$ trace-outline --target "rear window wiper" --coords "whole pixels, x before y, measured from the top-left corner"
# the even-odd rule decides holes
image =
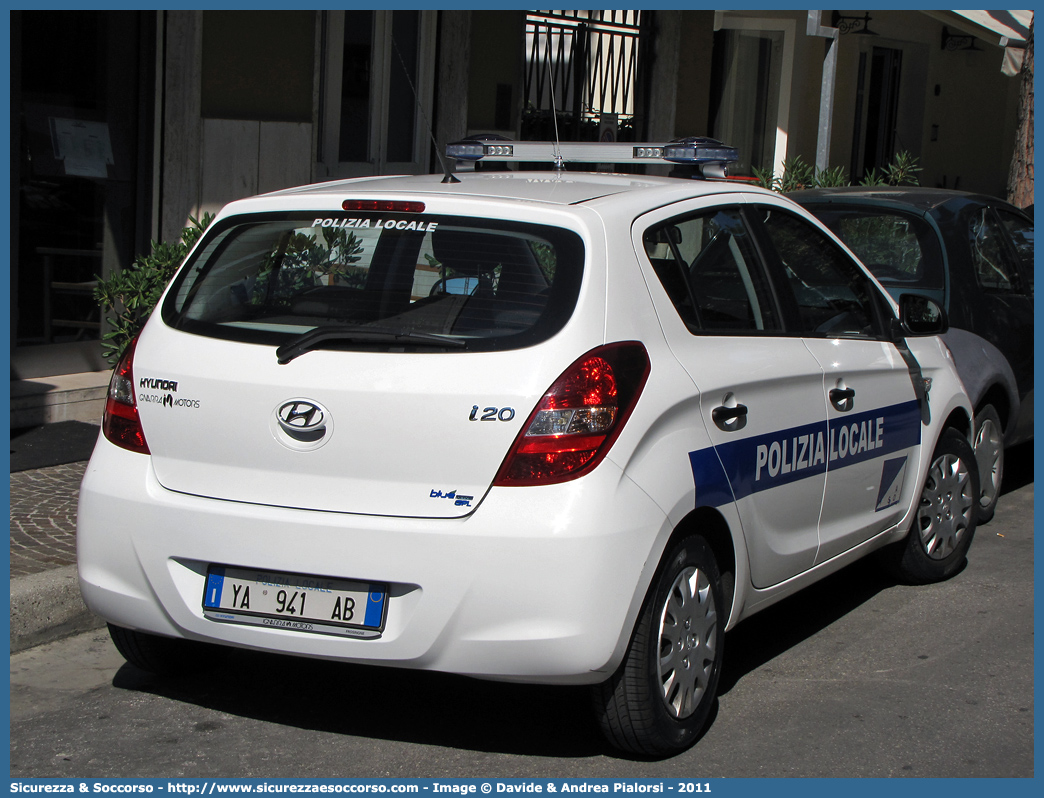
[[[365,326],[359,327],[329,326],[320,326],[298,336],[276,350],[277,362],[282,365],[309,351],[318,348],[323,342],[332,341],[359,342],[363,343],[384,342],[395,342],[440,347],[463,348],[467,345],[464,339],[403,329],[396,330]]]

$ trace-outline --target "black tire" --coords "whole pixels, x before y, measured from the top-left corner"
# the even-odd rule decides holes
[[[704,539],[693,534],[674,545],[665,559],[641,610],[626,657],[615,675],[592,691],[602,731],[612,745],[629,753],[644,756],[664,756],[680,752],[690,746],[702,731],[714,704],[721,668],[725,622],[720,610],[724,605],[720,576],[715,557]]]
[[[991,520],[994,516],[1002,485],[1004,469],[1004,438],[1003,427],[998,413],[992,405],[986,405],[976,413],[976,433],[974,439],[974,447],[980,482],[980,498],[978,510],[978,524],[984,524]]]
[[[948,579],[962,568],[976,529],[980,490],[974,451],[963,434],[951,427],[943,432],[935,449],[908,537],[882,552],[885,563],[896,577],[908,583],[925,584]]]
[[[221,647],[183,639],[166,637],[128,629],[108,623],[109,634],[117,650],[129,663],[142,670],[162,676],[187,676],[203,672],[216,666],[224,659],[226,652]]]

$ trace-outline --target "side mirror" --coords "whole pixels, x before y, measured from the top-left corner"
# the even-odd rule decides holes
[[[945,311],[935,300],[926,296],[917,294],[902,294],[899,298],[899,334],[904,337],[909,336],[924,336],[939,335],[948,331],[948,322]]]

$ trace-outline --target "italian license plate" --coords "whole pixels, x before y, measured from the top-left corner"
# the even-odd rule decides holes
[[[387,602],[387,585],[315,576],[212,565],[208,570],[203,601],[203,614],[211,620],[353,637],[379,637],[384,627]]]

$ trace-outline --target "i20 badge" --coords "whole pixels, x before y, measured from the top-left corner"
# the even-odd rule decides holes
[[[310,451],[323,446],[333,434],[333,423],[332,416],[326,408],[313,400],[302,398],[294,398],[284,402],[276,408],[271,420],[270,428],[278,441],[288,448],[298,451]]]

